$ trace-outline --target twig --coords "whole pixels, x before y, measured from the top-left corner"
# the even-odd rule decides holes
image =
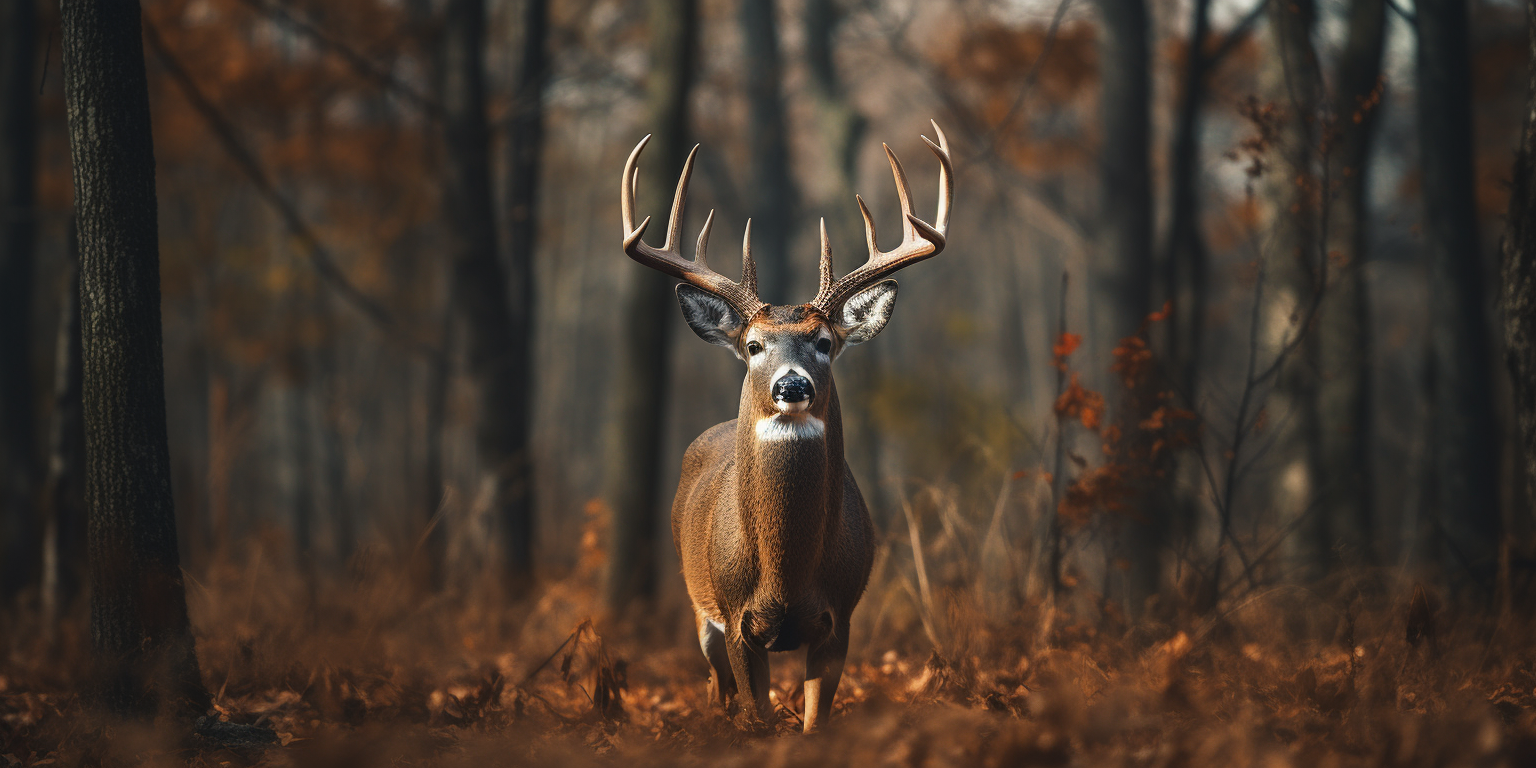
[[[544,668],[559,655],[562,650],[591,626],[591,618],[582,621],[562,643],[542,662],[526,675],[516,687],[523,688],[528,683]]]
[[[53,32],[51,28],[45,44],[45,52],[38,90],[39,95],[43,94],[48,75],[50,59],[51,59],[51,48],[53,40]]]
[[[1413,26],[1417,27],[1418,23],[1416,12],[1411,12],[1402,7],[1398,0],[1386,0],[1386,5],[1394,12]]]
[[[1259,0],[1255,7],[1241,18],[1224,37],[1220,46],[1209,56],[1204,59],[1207,70],[1212,69],[1226,56],[1242,43],[1248,30],[1261,18],[1270,0]]]
[[[1257,387],[1278,372],[1289,357],[1304,342],[1321,306],[1328,282],[1328,234],[1332,201],[1329,197],[1331,176],[1327,155],[1330,141],[1327,135],[1328,124],[1325,119],[1323,132],[1315,137],[1304,129],[1304,142],[1310,152],[1314,145],[1321,156],[1320,171],[1318,226],[1315,236],[1317,252],[1317,269],[1312,281],[1310,302],[1294,336],[1284,341],[1266,368],[1260,372],[1256,367],[1263,284],[1266,274],[1262,259],[1256,281],[1254,303],[1250,321],[1249,352],[1244,386],[1235,420],[1231,445],[1228,450],[1225,486],[1218,495],[1211,476],[1213,495],[1220,498],[1221,532],[1222,548],[1228,541],[1242,555],[1231,529],[1232,512],[1240,464],[1240,451],[1247,436],[1258,423],[1260,415],[1255,412],[1250,423],[1249,411]],[[1219,550],[1213,568],[1213,588],[1220,594],[1223,557]],[[1252,588],[1258,588],[1251,563],[1244,558],[1244,574]],[[1306,114],[1302,107],[1292,93],[1292,107],[1299,114]],[[1288,88],[1291,74],[1287,71]],[[1202,451],[1202,464],[1206,461]]]
[[[1061,545],[1060,505],[1065,488],[1065,431],[1069,422],[1064,411],[1056,410],[1056,428],[1051,489],[1051,505],[1048,511],[1049,519],[1050,571],[1049,590],[1053,604],[1060,591],[1061,582],[1060,578],[1062,554]],[[1055,344],[1059,344],[1065,335],[1069,278],[1069,273],[1063,270],[1058,311],[1058,325],[1056,338],[1053,342],[1053,358]],[[1052,404],[1054,411],[1065,390],[1067,376],[1064,359],[1057,368],[1056,397]]]
[[[930,616],[934,614],[932,597],[925,565],[921,536],[910,501],[903,499],[902,506],[908,527],[910,545],[913,553],[916,574],[923,612]],[[940,645],[937,630],[936,619],[930,632],[931,638],[936,645]],[[925,625],[930,623],[925,621]]]
[[[1039,54],[1031,64],[1023,79],[1019,92],[1005,114],[996,124],[981,151],[982,154],[991,155],[995,154],[996,143],[1017,112],[1023,105],[1036,82],[1045,61],[1051,52],[1057,39],[1060,26],[1073,0],[1059,0],[1048,28]]]
[[[200,90],[185,68],[166,47],[155,25],[146,18],[143,25],[144,37],[150,48],[178,86],[187,100],[203,119],[229,157],[245,175],[263,199],[276,210],[293,236],[301,242],[317,274],[343,299],[385,332],[386,337],[415,353],[436,360],[444,357],[443,352],[407,334],[390,312],[352,283],[339,268],[330,253],[298,211],[297,206],[279,191],[254,154],[241,139],[235,127]]]
[[[238,0],[254,10],[272,17],[308,37],[321,47],[339,56],[361,75],[402,96],[430,117],[439,118],[445,113],[442,105],[396,77],[389,69],[375,62],[339,39],[330,35],[308,20],[299,18],[283,3],[264,0]]]

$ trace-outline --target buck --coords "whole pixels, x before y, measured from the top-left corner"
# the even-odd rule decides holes
[[[898,286],[888,275],[940,252],[945,245],[952,190],[952,168],[946,137],[934,122],[938,143],[922,138],[940,161],[938,213],[932,226],[914,215],[907,178],[896,155],[886,146],[903,216],[903,241],[891,251],[879,251],[871,213],[856,195],[866,232],[869,260],[843,277],[834,279],[831,246],[822,220],[819,293],[808,305],[772,306],[757,298],[749,219],[743,241],[742,281],[735,282],[710,269],[705,254],[715,212],[706,218],[691,262],[681,256],[679,235],[697,145],[685,161],[672,205],[665,246],[657,250],[642,240],[651,218],[634,225],[636,164],[650,137],[642,139],[626,161],[621,189],[625,253],[634,260],[685,282],[675,288],[687,324],[702,339],[730,350],[747,365],[736,418],[707,430],[687,448],[672,512],[672,531],[695,616],[700,645],[710,667],[710,696],[729,712],[738,693],[746,693],[742,714],[754,726],[771,720],[768,653],[806,648],[803,730],[810,732],[828,718],[847,655],[851,615],[865,588],[873,560],[874,532],[867,508],[845,459],[841,413],[830,364],[848,347],[869,341],[885,327],[893,309]]]

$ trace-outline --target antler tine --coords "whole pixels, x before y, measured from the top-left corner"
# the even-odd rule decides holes
[[[682,222],[682,215],[685,208],[689,183],[699,145],[695,144],[687,157],[675,191],[673,203],[670,214],[665,249],[669,251],[677,250],[680,243],[680,233]]]
[[[707,245],[711,230],[715,210],[711,209],[701,230],[697,241],[694,262],[698,267],[707,268]]]
[[[621,183],[621,211],[622,223],[626,237],[636,228],[634,221],[635,196],[637,176],[636,169],[638,158],[652,136],[648,134],[638,142],[630,154],[625,164],[623,177]]]
[[[885,149],[892,171],[902,212],[903,240],[892,251],[879,251],[873,219],[861,196],[855,195],[864,222],[869,256],[865,263],[840,279],[829,282],[825,276],[830,270],[830,254],[824,238],[823,279],[821,289],[811,303],[824,313],[833,314],[854,293],[907,266],[938,254],[946,246],[953,185],[953,171],[946,136],[936,123],[931,121],[939,139],[937,144],[923,136],[924,141],[940,161],[939,195],[935,223],[931,225],[917,217],[912,211],[911,194],[906,175],[898,159],[887,145]]]
[[[755,295],[757,288],[757,281],[755,261],[751,253],[751,219],[748,218],[744,232],[742,247],[742,253],[743,261],[741,286]]]
[[[909,220],[913,215],[910,186],[903,168],[898,158],[886,143],[882,145],[890,166],[897,189],[898,199],[902,213],[903,233],[903,243],[912,240],[916,234]]]
[[[940,183],[936,217],[933,228],[942,235],[947,235],[948,225],[953,193],[953,170],[946,135],[934,120],[929,121],[938,137],[938,145],[924,135],[920,137],[940,161]]]
[[[832,249],[824,217],[820,221],[821,252],[818,296],[830,290],[834,280],[833,257]]]
[[[642,240],[651,220],[648,215],[638,226],[634,226],[635,193],[638,175],[636,167],[639,156],[649,140],[648,136],[639,142],[627,160],[621,185],[621,213],[625,229],[624,250],[635,261],[684,281],[724,299],[746,320],[765,305],[756,295],[755,280],[747,252],[743,283],[736,283],[709,268],[706,253],[714,212],[710,212],[698,238],[693,262],[686,259],[680,253],[680,236],[688,186],[698,147],[694,147],[687,158],[675,192],[669,219],[666,243],[662,249],[653,248]]]
[[[861,196],[856,193],[856,200],[863,220],[866,236],[866,242],[869,254],[873,254],[878,252],[878,246],[876,232],[872,216],[869,211]]]

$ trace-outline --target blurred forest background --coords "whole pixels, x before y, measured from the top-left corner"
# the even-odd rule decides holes
[[[685,233],[717,211],[716,242],[731,243],[751,216],[764,300],[799,304],[814,294],[818,220],[826,218],[841,273],[863,260],[855,190],[889,229],[899,210],[879,144],[905,158],[920,213],[933,204],[935,168],[918,138],[933,118],[947,131],[956,167],[956,208],[944,254],[902,274],[901,304],[881,337],[836,364],[852,466],[880,531],[882,553],[854,626],[852,663],[920,647],[963,658],[980,626],[1009,626],[1047,643],[1056,612],[1153,643],[1261,598],[1293,601],[1288,630],[1329,641],[1368,604],[1403,634],[1400,607],[1451,604],[1505,616],[1532,600],[1536,532],[1497,306],[1500,249],[1527,100],[1527,9],[1513,0],[649,0],[146,0],[142,6],[158,197],[165,392],[177,533],[195,627],[207,655],[253,643],[268,592],[321,615],[385,577],[409,582],[412,605],[478,593],[493,623],[559,638],[584,615],[609,617],[651,643],[691,646],[688,606],[665,522],[687,442],[736,411],[741,364],[686,332],[667,281],[624,258],[616,182],[636,140],[655,134],[639,175],[641,215],[661,216],[688,146],[701,144]],[[72,173],[56,7],[28,0],[5,0],[0,39],[0,567],[10,662],[34,658],[37,638],[82,627],[86,540]],[[241,627],[220,646],[219,616]]]

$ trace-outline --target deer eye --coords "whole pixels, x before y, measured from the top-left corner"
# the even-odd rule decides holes
[[[816,346],[817,351],[822,354],[829,354],[832,347],[832,343],[831,339],[823,337],[817,341]]]
[[[756,341],[749,341],[746,348],[749,356],[755,356],[764,350],[762,344]]]

